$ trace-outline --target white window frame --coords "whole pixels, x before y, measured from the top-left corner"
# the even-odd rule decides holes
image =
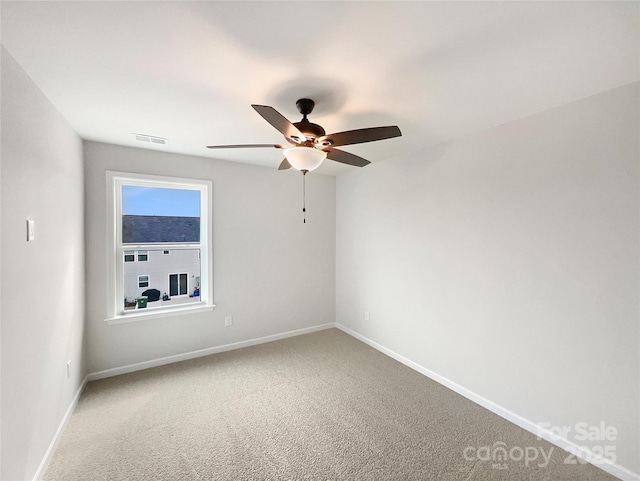
[[[136,251],[136,261],[139,262],[148,262],[149,258],[149,251],[147,250],[139,250],[141,251]],[[142,256],[143,254],[146,258],[143,260],[140,259],[141,254]]]
[[[149,288],[150,284],[150,276],[148,275],[138,275],[138,288]],[[146,282],[146,286],[140,286],[141,282]],[[141,278],[146,278],[146,281],[141,281]]]
[[[166,317],[174,317],[179,314],[211,311],[215,306],[213,299],[212,192],[212,182],[207,180],[170,177],[134,173],[106,171],[107,201],[107,310],[106,323],[113,324]],[[200,283],[200,302],[136,310],[124,310],[123,251],[147,250],[156,245],[162,250],[183,249],[200,249],[201,262]],[[194,190],[200,191],[200,243],[178,243],[169,245],[165,243],[136,245],[122,243],[122,216],[121,193],[123,185],[136,185],[152,187]],[[137,251],[134,256],[137,262]]]

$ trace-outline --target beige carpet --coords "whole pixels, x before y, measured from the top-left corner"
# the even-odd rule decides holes
[[[336,329],[325,331],[88,383],[45,475],[45,480],[72,481],[115,480],[246,480],[250,479],[377,480],[615,480],[592,465],[564,465],[567,453],[521,429]],[[477,460],[476,449],[503,443],[509,451],[515,447],[553,454],[546,466],[541,453],[537,461],[506,459],[501,462]]]

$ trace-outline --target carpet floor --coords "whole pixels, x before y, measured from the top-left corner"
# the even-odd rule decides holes
[[[335,328],[311,334],[186,361],[88,383],[69,422],[43,479],[50,481],[227,480],[469,480],[610,481],[617,479],[588,464],[564,464],[568,454]],[[501,457],[498,447],[503,447],[512,454]],[[527,458],[517,459],[526,451]]]

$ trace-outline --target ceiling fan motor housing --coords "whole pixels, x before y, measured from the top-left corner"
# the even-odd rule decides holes
[[[302,121],[292,124],[305,136],[307,141],[313,141],[318,138],[325,135],[325,131],[320,125],[309,122],[305,117]],[[302,139],[303,141],[306,139]]]

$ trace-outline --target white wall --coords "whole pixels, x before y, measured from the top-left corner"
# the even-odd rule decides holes
[[[617,460],[620,465],[640,474],[640,405],[639,254],[639,146],[639,95],[637,82],[489,130],[473,136],[337,177],[337,322],[428,369],[536,423],[575,427],[577,421],[595,425],[603,421],[618,428]],[[364,311],[370,311],[371,321],[364,321]]]
[[[307,224],[302,224],[302,175],[294,171],[280,172],[274,169],[204,158],[85,141],[87,276],[87,340],[89,371],[95,372],[159,358],[314,326],[335,321],[335,178],[310,173],[307,177]],[[106,170],[131,172],[213,180],[213,297],[217,306],[215,311],[115,325],[106,325],[106,213],[105,198]],[[224,328],[224,316],[233,316],[233,326]]]
[[[25,480],[33,477],[83,379],[84,279],[83,161],[81,140],[6,50],[1,48],[1,246],[2,252],[1,275],[1,431],[2,453],[0,478],[4,480]],[[35,241],[26,242],[26,219],[35,219]],[[72,360],[70,380],[66,375],[66,360]]]

